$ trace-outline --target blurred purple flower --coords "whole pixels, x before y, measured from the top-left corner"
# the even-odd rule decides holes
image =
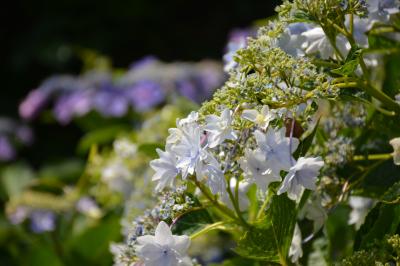
[[[9,161],[15,158],[16,154],[16,152],[14,148],[7,137],[3,136],[0,136],[0,161]]]
[[[31,230],[36,233],[40,233],[49,231],[53,231],[55,228],[55,220],[56,218],[54,213],[50,211],[33,211],[30,216],[31,220]]]
[[[60,123],[65,125],[71,121],[74,116],[83,116],[91,110],[92,106],[93,91],[85,89],[87,90],[77,90],[72,93],[62,95],[57,101],[53,111],[56,118]]]
[[[18,126],[16,130],[16,136],[18,140],[22,143],[26,145],[28,145],[32,143],[34,138],[33,136],[33,132],[32,131],[29,127],[22,125],[23,126]]]
[[[29,215],[30,209],[24,206],[18,206],[14,212],[8,215],[8,219],[9,219],[11,223],[15,225],[20,224],[25,221],[25,220]]]
[[[158,60],[155,56],[151,55],[148,55],[137,61],[136,61],[130,65],[129,70],[130,68],[130,71],[138,70],[139,69],[155,62],[158,62]]]
[[[23,100],[19,106],[19,113],[22,118],[28,120],[34,119],[36,115],[42,110],[49,99],[49,93],[45,92],[39,88],[30,92],[27,97]]]
[[[145,81],[140,81],[135,84],[131,87],[127,89],[126,93],[128,98],[131,102],[134,109],[140,112],[145,111],[159,104],[165,100],[165,94],[162,88],[159,83],[153,81],[147,80],[143,80]]]
[[[93,99],[93,103],[94,107],[98,112],[107,117],[120,117],[124,115],[127,111],[129,107],[129,103],[128,100],[123,93],[122,89],[116,89],[108,87],[96,92]]]

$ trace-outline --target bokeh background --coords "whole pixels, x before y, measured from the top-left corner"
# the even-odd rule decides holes
[[[230,30],[251,26],[256,20],[263,19],[273,14],[274,7],[281,1],[252,0],[188,1],[181,0],[165,1],[131,0],[133,1],[79,0],[63,0],[59,1],[40,0],[36,1],[10,1],[0,9],[0,17],[2,61],[0,65],[2,80],[2,97],[0,97],[0,115],[18,118],[18,105],[28,92],[38,86],[42,80],[51,75],[63,73],[75,74],[82,70],[82,62],[79,56],[79,49],[89,49],[110,57],[114,67],[126,68],[133,62],[147,55],[154,55],[164,61],[194,61],[207,58],[221,60]],[[74,154],[75,145],[81,134],[80,130],[72,125],[64,127],[54,124],[47,124],[33,125],[36,142],[30,148],[22,151],[22,156],[35,165],[47,160]]]

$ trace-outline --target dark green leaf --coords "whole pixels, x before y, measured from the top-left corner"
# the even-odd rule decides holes
[[[240,256],[252,259],[278,263],[287,261],[287,257],[293,235],[297,212],[295,202],[288,199],[286,195],[275,196],[272,197],[272,201],[263,218],[255,223],[250,230],[246,231],[243,237],[239,240],[237,248],[235,250]]]
[[[386,234],[395,234],[400,224],[400,205],[395,205],[393,204],[389,205],[381,203],[378,203],[368,215],[365,222],[362,226],[357,234],[357,241],[354,249],[366,249],[371,242],[372,244],[374,240],[379,240],[383,239]]]

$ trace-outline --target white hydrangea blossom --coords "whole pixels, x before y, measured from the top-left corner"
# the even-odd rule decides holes
[[[315,27],[300,34],[305,37],[306,41],[302,44],[303,50],[304,48],[306,54],[312,54],[319,53],[322,59],[334,58],[335,51],[330,41],[321,27]],[[346,57],[351,47],[350,44],[344,36],[338,35],[336,38],[336,45],[340,52],[342,56]]]
[[[292,152],[296,150],[299,143],[298,139],[294,138],[291,139],[285,136],[286,128],[282,128],[275,131],[273,129],[269,129],[266,134],[259,130],[255,130],[254,134],[257,144],[260,150],[264,153],[267,163],[269,169],[271,169],[273,175],[280,176],[280,171],[283,170],[288,171],[291,167],[293,161]]]
[[[157,148],[157,152],[159,156],[159,159],[156,159],[150,162],[150,166],[155,172],[152,178],[152,181],[158,181],[156,188],[157,191],[161,191],[167,186],[172,186],[174,182],[175,178],[179,173],[179,169],[176,166],[176,158],[174,154],[167,150],[165,152]]]
[[[396,165],[400,165],[400,137],[392,139],[389,143],[393,146],[394,152],[392,154],[395,166]]]
[[[249,120],[256,124],[261,128],[265,130],[269,125],[270,122],[276,118],[276,114],[270,110],[268,106],[264,105],[261,110],[259,113],[259,111],[254,109],[244,110],[242,113],[242,118]]]
[[[350,213],[349,217],[348,224],[354,224],[357,230],[359,229],[364,222],[367,215],[369,211],[372,207],[374,203],[372,199],[370,198],[363,197],[357,196],[351,196],[349,199],[349,205],[351,206],[352,210]]]
[[[232,111],[228,109],[224,109],[219,117],[215,115],[209,115],[205,118],[206,124],[204,130],[210,133],[208,137],[208,147],[213,148],[220,144],[227,139],[232,140],[237,139],[237,135],[231,127],[232,119]]]
[[[289,198],[296,201],[300,200],[302,193],[305,188],[312,190],[316,190],[316,180],[318,176],[320,168],[325,164],[320,158],[308,158],[300,157],[294,166],[291,167],[288,173],[285,177],[283,182],[277,193],[279,195],[283,193],[287,192]]]
[[[137,240],[138,244],[136,247],[136,252],[139,258],[143,261],[146,266],[191,266],[192,264],[191,259],[187,256],[187,252],[190,245],[190,239],[187,235],[179,236],[172,235],[171,229],[169,227],[165,222],[161,221],[156,228],[154,236],[150,235],[140,236]]]
[[[254,150],[247,149],[245,152],[245,156],[239,159],[239,163],[244,173],[245,178],[251,183],[255,183],[262,191],[266,191],[270,183],[273,182],[281,181],[281,177],[273,172],[269,166],[265,155],[262,151],[258,149]]]
[[[123,139],[116,139],[118,140],[114,141],[113,146],[115,152],[118,157],[123,158],[128,158],[132,157],[136,154],[137,150],[137,145],[129,140],[125,138],[121,138]]]

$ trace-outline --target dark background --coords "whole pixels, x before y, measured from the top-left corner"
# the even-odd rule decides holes
[[[115,67],[128,67],[130,63],[147,55],[154,55],[165,61],[185,60],[190,61],[208,58],[220,60],[228,37],[230,30],[251,25],[255,20],[265,18],[273,14],[274,8],[280,1],[258,0],[218,0],[192,1],[184,0],[166,1],[136,0],[126,1],[116,0],[112,1],[100,0],[40,0],[8,1],[0,9],[0,45],[2,54],[0,67],[2,92],[0,99],[0,116],[18,117],[18,104],[30,90],[39,85],[42,80],[51,75],[59,73],[79,73],[82,65],[73,49],[80,48],[88,48],[110,57]],[[47,157],[71,154],[82,132],[72,126],[64,128],[58,125],[33,125],[37,141],[35,145],[40,151],[29,156],[36,157],[46,152],[50,153]],[[56,149],[45,147],[58,145]]]

